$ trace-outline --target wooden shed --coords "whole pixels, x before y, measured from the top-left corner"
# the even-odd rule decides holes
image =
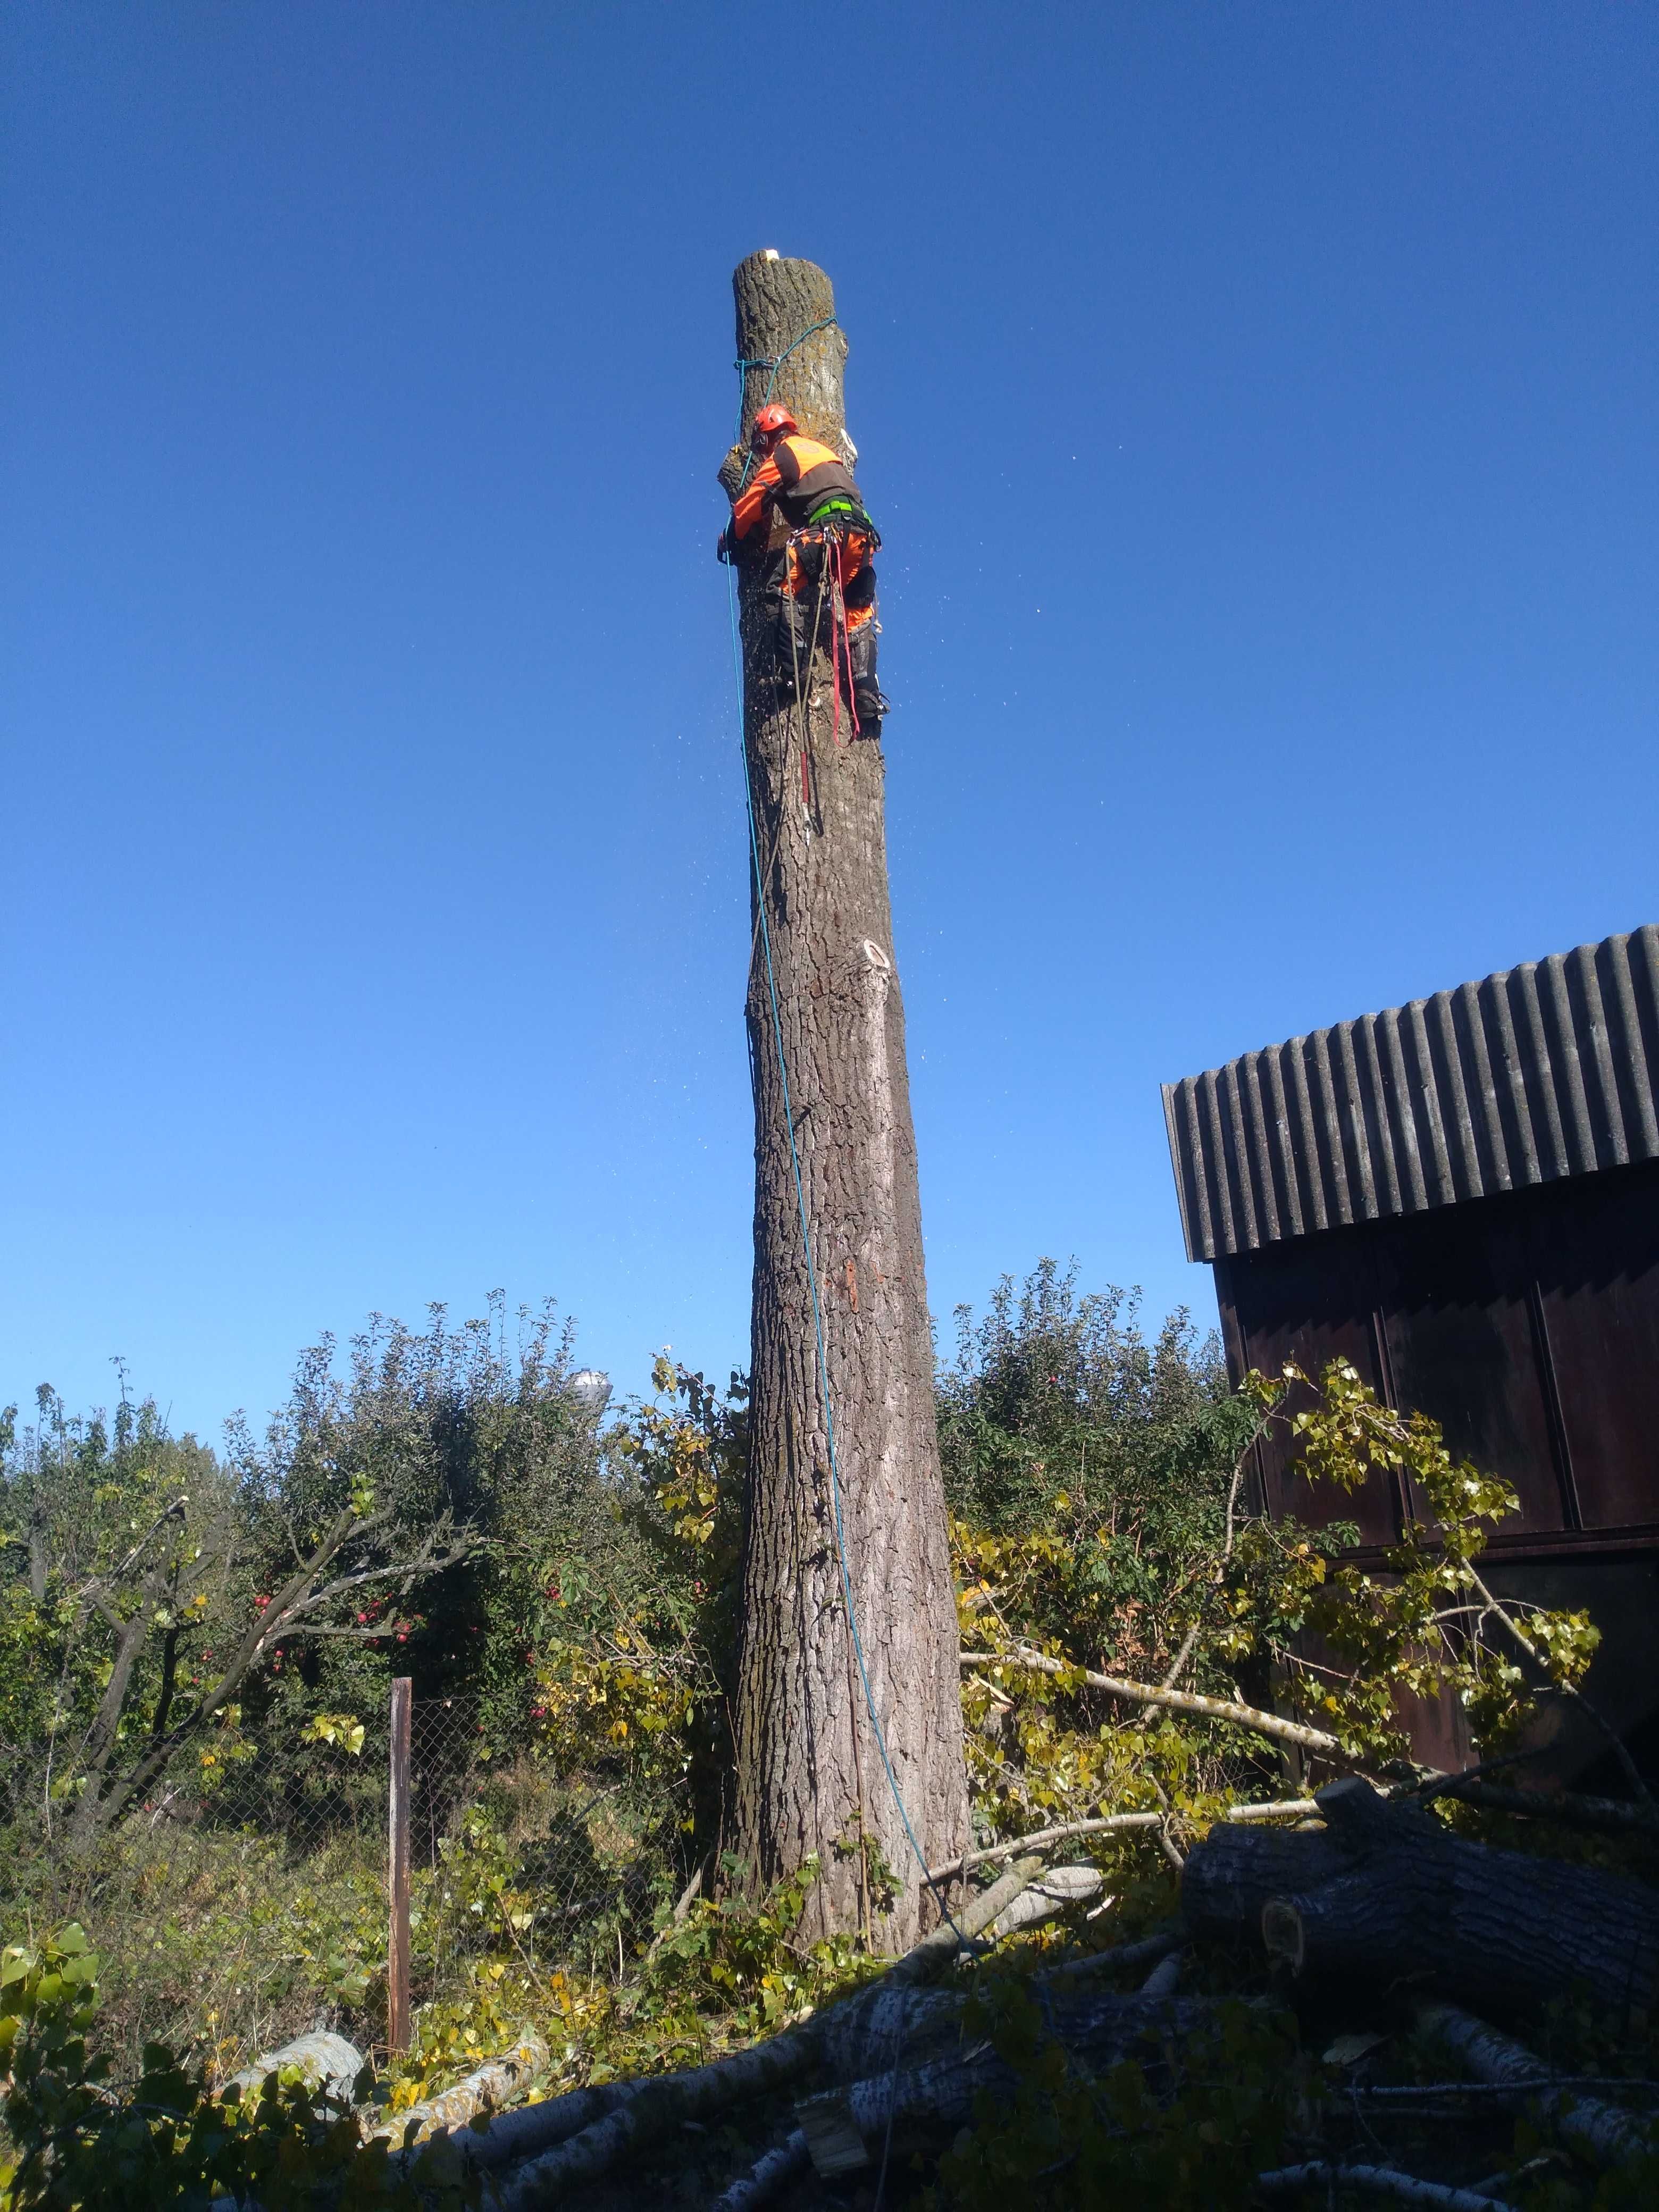
[[[1391,1404],[1427,1411],[1443,1424],[1450,1448],[1512,1483],[1522,1510],[1492,1542],[1493,1585],[1541,1602],[1588,1605],[1605,1633],[1590,1686],[1646,1765],[1659,1765],[1659,945],[1651,926],[1253,1053],[1163,1090],[1188,1257],[1213,1265],[1227,1358],[1234,1377],[1295,1358],[1311,1374],[1340,1353]],[[1404,1500],[1376,1481],[1356,1501],[1321,1501],[1288,1472],[1282,1438],[1260,1450],[1255,1478],[1267,1510],[1358,1521],[1368,1547],[1393,1540]],[[1595,1756],[1592,1745],[1564,1730],[1558,1763],[1575,1771]]]

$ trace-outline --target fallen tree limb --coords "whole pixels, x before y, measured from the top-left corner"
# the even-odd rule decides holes
[[[1159,1827],[1166,1817],[1162,1812],[1146,1811],[1104,1815],[1040,1830],[1012,1841],[969,1852],[962,1858],[928,1871],[928,1882],[945,1881],[971,1868],[1085,1836]],[[1227,1808],[1224,1818],[1239,1822],[1315,1817],[1320,1810],[1310,1798],[1236,1805]]]
[[[1419,1780],[1413,1787],[1391,1791],[1392,1795],[1413,1796],[1425,1807],[1440,1796],[1455,1792],[1465,1785],[1489,1778],[1492,1774],[1543,1756],[1545,1747],[1539,1746],[1482,1760],[1461,1771],[1445,1771],[1431,1769],[1419,1770]]]
[[[1470,1583],[1488,1612],[1501,1622],[1511,1638],[1540,1672],[1553,1693],[1571,1700],[1601,1733],[1638,1798],[1659,1817],[1659,1808],[1638,1765],[1620,1732],[1574,1681],[1555,1680],[1547,1661],[1522,1627],[1516,1612],[1492,1593],[1471,1565],[1466,1568]]]
[[[1033,1882],[1001,1912],[988,1931],[993,1940],[1000,1940],[1024,1928],[1039,1925],[1075,1905],[1097,1898],[1104,1886],[1104,1877],[1098,1869],[1085,1866],[1069,1866],[1049,1869]]]
[[[483,2198],[493,2212],[532,2212],[570,2188],[592,2181],[687,2120],[700,2120],[738,2101],[783,2087],[821,2063],[838,2071],[851,2056],[866,2053],[873,2036],[892,2032],[893,2008],[902,2026],[913,1992],[952,1963],[963,1944],[987,1929],[1041,1870],[1041,1861],[1027,1857],[900,1959],[878,1982],[782,2033],[700,2069],[586,2090],[509,2114],[486,2132],[447,2138],[470,2168],[498,2174]]]
[[[1577,1984],[1607,2008],[1650,2006],[1659,1991],[1659,1893],[1624,1876],[1482,1845],[1459,1837],[1407,1800],[1386,1802],[1359,1778],[1348,1778],[1316,1793],[1328,1826],[1314,1832],[1216,1824],[1192,1852],[1182,1881],[1182,1915],[1199,1937],[1261,1936],[1270,1955],[1297,1974],[1330,1978],[1359,1976],[1389,1988],[1407,1980],[1425,1994],[1522,2014]]]
[[[485,2063],[449,2090],[394,2114],[386,2115],[366,2131],[366,2139],[391,2138],[411,2148],[435,2130],[464,2127],[483,2112],[499,2106],[522,2091],[533,2076],[547,2069],[550,2054],[545,2042],[532,2030],[511,2051]]]
[[[1190,1939],[1184,1924],[1177,1920],[1136,1942],[1068,1960],[1049,1970],[1042,1977],[1044,1985],[1107,1970],[1119,1971],[1152,1963],[1185,1947]]]
[[[1297,2193],[1316,2188],[1327,2192],[1337,2185],[1352,2186],[1385,2195],[1407,2203],[1437,2209],[1437,2212],[1514,2212],[1506,2202],[1486,2194],[1419,2179],[1395,2168],[1317,2160],[1269,2171],[1256,2177],[1255,2186],[1261,2192],[1275,2195]]]
[[[1035,1856],[1021,1863],[872,1984],[762,2045],[690,2072],[602,2086],[505,2113],[479,2130],[437,2130],[422,2152],[437,2163],[459,2155],[461,2174],[483,2174],[489,2212],[525,2212],[562,2201],[564,2191],[649,2148],[685,2120],[701,2122],[740,2101],[787,2086],[814,2069],[834,2082],[859,2082],[875,2053],[888,2054],[888,2064],[853,2100],[863,2118],[890,2098],[901,2053],[911,2057],[902,2100],[911,2133],[962,2123],[977,2088],[990,2081],[988,2049],[962,2051],[962,1997],[930,1986],[968,1942],[993,1923],[1042,1869]],[[1087,1978],[1106,1970],[1152,1964],[1187,1942],[1186,1930],[1177,1923],[1130,1944],[1066,1962],[1041,1977],[1048,2023],[1073,2055],[1106,2064],[1139,2047],[1155,2016],[1162,2039],[1146,2043],[1152,2061],[1209,2015],[1205,2001],[1180,2001],[1189,2011],[1175,2017],[1154,1991],[1127,1996],[1096,1990]],[[728,2185],[717,2212],[752,2212],[779,2192],[807,2160],[807,2136],[798,2130]]]
[[[1054,1676],[1076,1676],[1090,1687],[1137,1706],[1161,1707],[1231,1723],[1263,1735],[1332,1759],[1343,1757],[1339,1740],[1328,1733],[1237,1702],[1115,1677],[1073,1665],[1023,1645],[1000,1653],[963,1652],[963,1666],[1014,1666]]]
[[[1164,1816],[1158,1812],[1136,1812],[1109,1815],[1052,1826],[1009,1842],[967,1853],[962,1858],[928,1871],[928,1882],[945,1881],[976,1866],[993,1863],[1002,1859],[1034,1851],[1081,1837],[1158,1826]]]
[[[626,2156],[635,2154],[687,2120],[700,2120],[744,2098],[762,2095],[797,2080],[811,2064],[815,2053],[811,2042],[790,2032],[704,2068],[617,2085],[617,2100],[605,2115],[562,2142],[504,2171],[486,2191],[483,2202],[495,2212],[528,2212],[558,2201],[563,2192],[599,2179]]]
[[[1572,2092],[1559,2076],[1540,2094],[1537,2077],[1550,2075],[1534,2052],[1455,2006],[1430,2004],[1418,2008],[1417,2026],[1457,2054],[1482,2082],[1505,2087],[1529,2099],[1539,2099],[1551,2130],[1599,2166],[1620,2165],[1648,2148],[1647,2133],[1629,2115],[1595,2099]]]
[[[317,2030],[295,2039],[277,2049],[261,2055],[223,2085],[221,2096],[234,2093],[245,2100],[250,2090],[257,2095],[264,2080],[274,2072],[297,2071],[307,2086],[344,2105],[352,2103],[356,2082],[366,2063],[362,2053],[344,2038],[331,2031]]]
[[[756,2212],[757,2208],[771,2201],[786,2184],[805,2172],[810,2161],[806,2136],[798,2127],[780,2144],[766,2153],[746,2174],[733,2181],[712,2206],[711,2212]]]
[[[1592,2090],[1613,2091],[1622,2095],[1651,2094],[1659,2090],[1659,2082],[1632,2077],[1599,2075],[1567,2075],[1541,2069],[1526,2077],[1501,2081],[1450,2080],[1430,2083],[1394,2084],[1355,2084],[1342,2090],[1343,2100],[1379,2104],[1468,2100],[1486,2098],[1511,2100],[1524,2094]]]
[[[1522,1789],[1472,1779],[1466,1782],[1451,1779],[1436,1791],[1437,1796],[1452,1796],[1480,1809],[1545,1820],[1588,1832],[1659,1834],[1659,1820],[1647,1806],[1635,1802]]]
[[[962,2048],[959,2027],[936,2055],[902,2068],[890,2067],[805,2100],[797,2109],[816,2168],[824,2177],[856,2171],[889,2149],[894,2158],[939,2142],[971,2123],[981,2096],[1012,2100],[1018,2084],[1018,2072],[984,2039]],[[1131,2057],[1141,2063],[1154,2096],[1167,2097],[1178,2084],[1183,2046],[1213,2025],[1214,2009],[1209,2000],[1141,1994],[1121,1996],[1063,1984],[1049,1990],[1044,2009],[1046,2028],[1080,2072],[1099,2075]],[[956,2007],[949,2005],[953,2023],[960,2018]]]

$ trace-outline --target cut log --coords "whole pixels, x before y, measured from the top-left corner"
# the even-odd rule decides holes
[[[346,2039],[332,2032],[316,2029],[259,2057],[224,2085],[221,2096],[234,2092],[244,2099],[251,2089],[257,2095],[265,2078],[274,2073],[297,2071],[307,2084],[340,2105],[352,2104],[356,2082],[366,2063],[362,2053]]]
[[[1141,1985],[1140,1994],[1143,1998],[1164,1998],[1173,1996],[1178,1989],[1185,1960],[1184,1949],[1176,1949],[1164,1956],[1152,1970]]]
[[[1182,1914],[1200,1938],[1261,1937],[1271,1956],[1300,1976],[1354,1978],[1468,2002],[1502,2014],[1528,2014],[1550,1998],[1577,1987],[1606,2008],[1648,2008],[1659,1987],[1659,1893],[1623,1876],[1481,1845],[1458,1837],[1410,1801],[1385,1801],[1359,1778],[1349,1778],[1316,1793],[1326,1829],[1288,1833],[1218,1823],[1191,1854],[1182,1880]]]

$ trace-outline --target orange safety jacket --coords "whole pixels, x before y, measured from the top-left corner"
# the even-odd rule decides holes
[[[848,500],[862,515],[863,503],[856,483],[832,449],[800,434],[793,434],[779,441],[771,456],[757,467],[733,503],[732,538],[747,549],[764,544],[773,507],[790,530],[805,527],[827,499]]]

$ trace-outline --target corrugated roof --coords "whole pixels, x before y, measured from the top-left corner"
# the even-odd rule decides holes
[[[1410,1214],[1473,1198],[1659,1158],[1655,1075],[1659,1073],[1659,928],[1653,925],[1239,1057],[1224,1066],[1162,1088],[1188,1255],[1194,1261],[1255,1249],[1340,1225]]]

